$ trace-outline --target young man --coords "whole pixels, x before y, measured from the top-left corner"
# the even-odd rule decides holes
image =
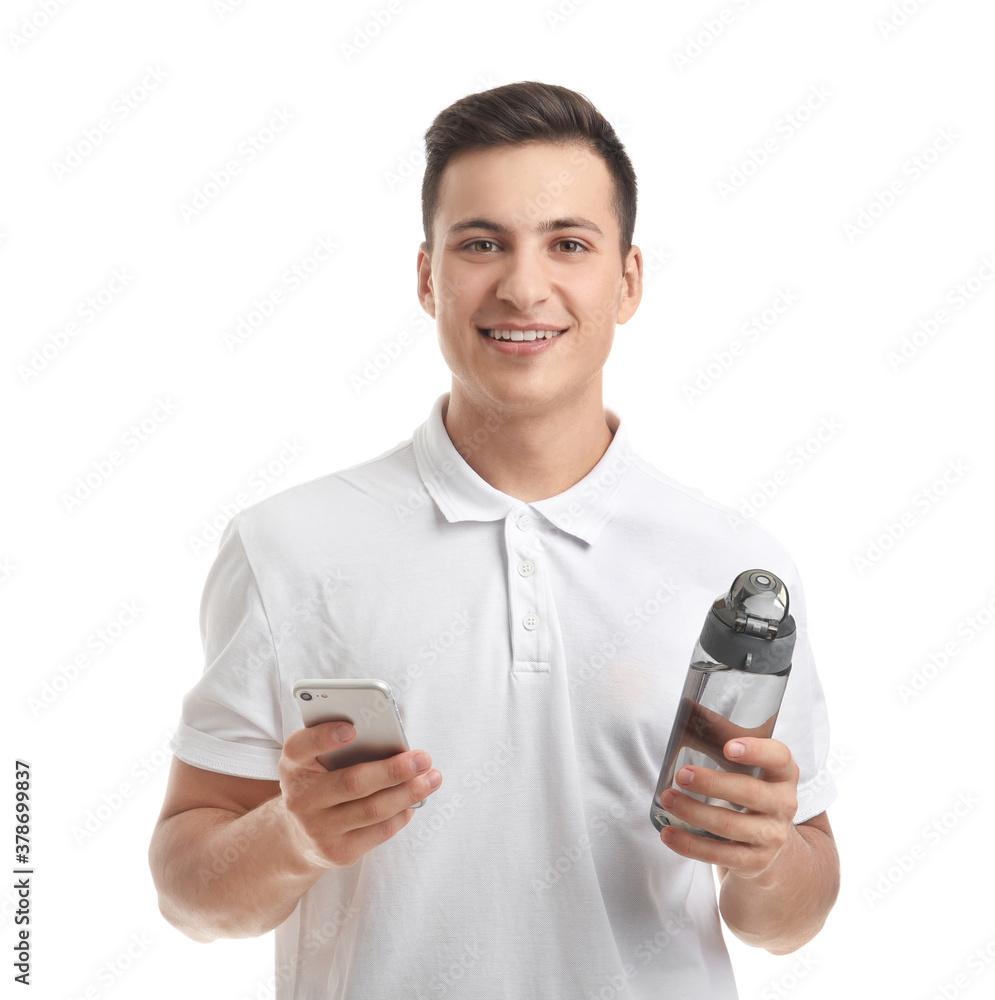
[[[791,559],[765,531],[667,478],[630,451],[625,424],[602,402],[602,374],[617,324],[632,318],[642,295],[642,257],[632,241],[637,194],[633,168],[612,129],[584,97],[560,87],[526,82],[471,95],[441,113],[428,131],[423,203],[426,241],[418,254],[418,295],[436,325],[453,383],[410,439],[368,462],[284,491],[233,518],[207,582],[201,614],[208,667],[184,702],[169,787],[149,854],[164,916],[195,940],[258,935],[276,928],[278,998],[483,997],[736,997],[718,914],[741,939],[780,954],[799,948],[820,929],[838,891],[838,861],[825,809],[836,793],[826,769],[827,717],[806,634],[804,595]],[[691,767],[684,788],[746,805],[740,814],[675,793],[669,810],[729,842],[654,830],[647,815],[691,650],[709,604],[743,569],[766,567],[786,580],[798,629],[794,665],[774,739],[731,741],[726,756],[763,769],[761,778]],[[353,739],[353,727],[327,724],[304,731],[290,691],[296,679],[318,677],[381,677],[391,685],[418,750],[328,773],[315,758]],[[722,881],[717,904],[711,864]]]

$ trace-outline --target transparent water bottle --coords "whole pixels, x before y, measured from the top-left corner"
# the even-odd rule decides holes
[[[720,595],[710,608],[692,657],[651,808],[650,818],[657,831],[671,825],[710,839],[723,840],[670,814],[661,804],[661,796],[670,786],[703,802],[745,812],[745,807],[720,799],[692,793],[675,784],[675,774],[687,764],[759,776],[762,769],[738,764],[725,758],[723,749],[728,740],[743,736],[771,738],[789,674],[795,638],[795,622],[788,613],[789,596],[781,579],[766,570],[755,569],[738,574],[727,594]]]

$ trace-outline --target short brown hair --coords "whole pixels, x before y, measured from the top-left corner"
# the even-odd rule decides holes
[[[434,222],[442,173],[450,159],[466,150],[532,142],[575,143],[588,146],[604,160],[614,184],[612,207],[620,228],[620,248],[623,265],[632,245],[636,211],[637,189],[635,173],[628,155],[612,126],[586,97],[565,87],[534,81],[524,81],[498,87],[464,97],[439,113],[425,134],[426,166],[422,187],[422,216],[428,254],[432,252]]]

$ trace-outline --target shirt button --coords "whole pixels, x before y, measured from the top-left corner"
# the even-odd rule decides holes
[[[528,613],[523,619],[523,624],[525,628],[531,631],[536,629],[539,623],[538,616],[534,613]]]
[[[520,563],[518,567],[518,572],[524,577],[531,576],[534,572],[535,568],[533,563],[527,560]]]
[[[531,528],[533,520],[531,516],[527,514],[523,514],[516,521],[518,528],[524,531]]]

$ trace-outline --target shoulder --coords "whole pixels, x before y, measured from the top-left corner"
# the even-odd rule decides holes
[[[630,453],[629,473],[619,515],[624,530],[647,545],[652,558],[681,569],[689,578],[700,576],[711,582],[730,583],[739,572],[752,568],[764,568],[781,577],[791,590],[799,590],[800,582],[793,558],[775,534],[751,518],[745,517],[732,507],[716,500],[697,488],[678,481],[638,455]]]
[[[751,518],[743,516],[732,507],[706,495],[701,489],[681,482],[663,472],[637,454],[630,453],[631,482],[627,497],[632,510],[657,519],[660,523],[677,522],[687,530],[699,530],[726,536],[731,535],[745,538],[754,544],[761,542],[778,544],[770,532]]]
[[[357,528],[365,529],[392,512],[397,497],[409,491],[418,480],[411,439],[407,439],[378,455],[353,465],[287,488],[238,511],[226,527],[222,545],[229,535],[236,534],[250,559],[280,552],[285,558],[297,551],[305,551],[324,535],[333,534],[340,539],[355,536]]]

